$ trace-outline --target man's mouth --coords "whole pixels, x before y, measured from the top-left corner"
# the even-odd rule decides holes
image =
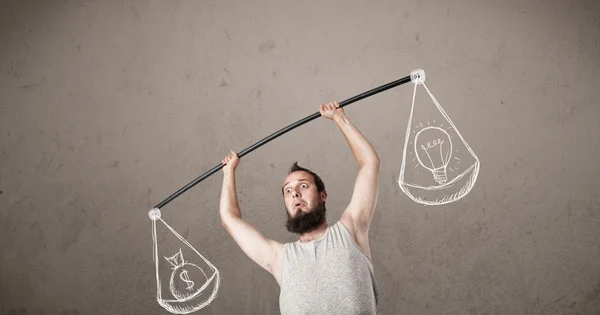
[[[297,201],[294,205],[294,208],[297,208],[303,205],[302,203],[298,202]]]

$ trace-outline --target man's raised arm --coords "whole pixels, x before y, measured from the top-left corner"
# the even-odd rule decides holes
[[[337,102],[321,105],[320,111],[323,116],[336,122],[337,125],[344,135],[359,166],[359,169],[352,197],[349,205],[342,216],[343,221],[351,221],[353,227],[358,234],[363,233],[368,233],[369,226],[376,206],[378,194],[379,170],[380,160],[373,146],[356,127],[351,121]]]
[[[277,268],[278,270],[280,250],[284,245],[268,238],[254,227],[242,219],[241,211],[238,203],[235,180],[235,169],[239,163],[239,158],[235,152],[231,151],[230,155],[223,159],[222,163],[226,164],[223,168],[223,176],[224,174],[220,204],[220,215],[222,224],[238,245],[250,259],[274,275],[279,283],[279,274],[275,272]]]

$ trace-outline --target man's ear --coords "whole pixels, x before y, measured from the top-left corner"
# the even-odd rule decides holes
[[[327,197],[327,193],[325,189],[324,191],[321,192],[321,199],[324,201],[326,201]]]

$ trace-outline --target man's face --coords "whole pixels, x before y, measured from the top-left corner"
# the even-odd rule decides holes
[[[297,171],[288,175],[285,180],[283,188],[284,202],[286,207],[288,219],[286,226],[290,232],[301,234],[313,230],[325,221],[325,202],[327,195],[324,191],[319,193],[312,175],[303,171]]]

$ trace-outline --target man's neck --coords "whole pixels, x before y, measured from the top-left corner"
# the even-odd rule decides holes
[[[310,241],[318,240],[324,237],[324,234],[328,226],[326,221],[319,226],[319,227],[314,230],[313,231],[302,234],[299,237],[299,241],[303,243],[312,242]]]

